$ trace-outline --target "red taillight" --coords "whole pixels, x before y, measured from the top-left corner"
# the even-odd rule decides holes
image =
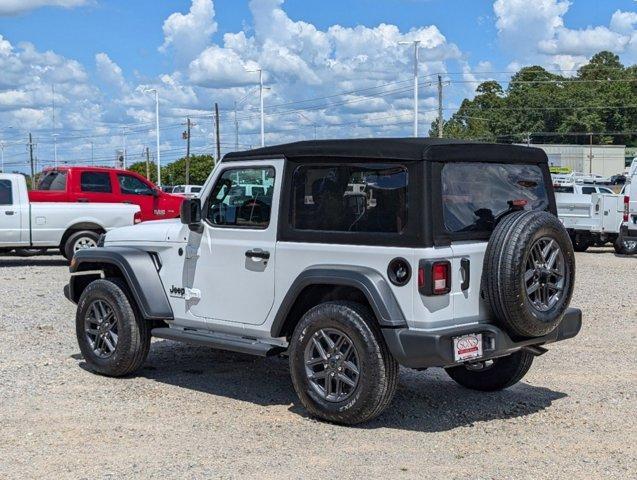
[[[139,211],[134,214],[134,224],[142,223],[141,222],[141,212]]]
[[[421,261],[418,272],[418,281],[419,291],[424,295],[430,296],[433,295],[443,295],[449,293],[451,289],[451,265],[449,261]]]
[[[629,196],[624,196],[624,203],[623,218],[623,222],[627,222],[629,219]]]

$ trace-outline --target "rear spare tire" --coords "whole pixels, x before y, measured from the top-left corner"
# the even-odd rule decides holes
[[[498,323],[514,337],[537,337],[550,333],[558,326],[571,299],[574,284],[575,266],[573,247],[568,234],[557,217],[547,212],[533,211],[522,211],[512,213],[501,220],[494,230],[486,250],[483,271],[482,289],[484,297]]]

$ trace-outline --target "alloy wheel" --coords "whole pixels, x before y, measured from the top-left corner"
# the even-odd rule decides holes
[[[559,245],[553,238],[543,237],[534,242],[527,257],[524,279],[527,296],[531,304],[536,310],[544,312],[550,310],[561,299],[565,289],[566,275],[566,265],[564,255]]]
[[[100,358],[108,358],[114,353],[118,342],[118,322],[113,310],[104,300],[94,300],[88,308],[85,318],[85,334],[89,344],[94,354]]]

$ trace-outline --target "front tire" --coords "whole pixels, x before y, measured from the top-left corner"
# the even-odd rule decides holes
[[[397,387],[399,366],[389,351],[371,313],[365,306],[352,302],[327,302],[313,307],[304,315],[295,329],[290,343],[289,358],[293,386],[302,404],[311,415],[331,422],[351,425],[367,421],[379,415],[391,402]]]
[[[526,351],[521,350],[508,356],[494,359],[492,366],[487,366],[480,370],[473,370],[469,367],[463,365],[452,367],[445,369],[446,373],[456,382],[466,388],[481,391],[498,391],[509,387],[517,383],[523,378],[530,368],[532,364],[534,356]]]
[[[128,288],[119,278],[97,280],[90,283],[83,292],[78,303],[76,318],[76,334],[79,346],[84,359],[91,370],[102,375],[117,377],[129,374],[139,369],[148,355],[151,336],[149,323],[139,316],[127,294]]]

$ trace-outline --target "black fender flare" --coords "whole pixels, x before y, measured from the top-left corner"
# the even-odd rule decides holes
[[[68,286],[68,299],[77,303],[81,292],[77,292],[75,286],[78,276],[85,272],[94,272],[103,269],[105,265],[112,265],[118,268],[121,272],[129,288],[143,318],[150,320],[171,320],[175,318],[167,297],[156,266],[149,252],[133,247],[99,247],[77,251],[70,265],[71,279]]]
[[[366,297],[377,319],[380,326],[384,328],[388,327],[393,328],[406,327],[406,322],[402,311],[387,281],[377,270],[367,267],[348,265],[321,265],[309,267],[300,273],[292,284],[280,305],[275,316],[270,331],[273,338],[280,337],[289,313],[301,292],[307,287],[314,285],[334,285],[354,287],[360,290]]]

